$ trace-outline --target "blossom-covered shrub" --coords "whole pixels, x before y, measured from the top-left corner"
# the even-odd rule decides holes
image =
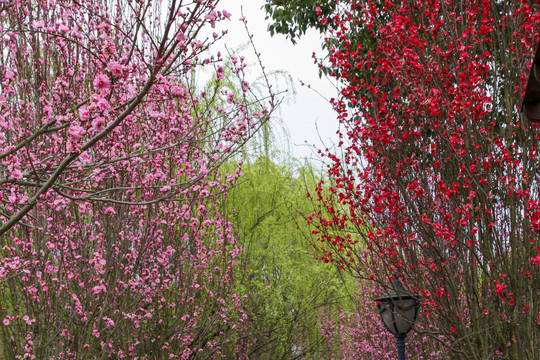
[[[1,259],[0,264],[0,358],[170,358],[187,359],[220,357],[221,346],[230,342],[235,326],[245,318],[232,286],[233,267],[239,250],[222,206],[230,185],[241,175],[239,168],[224,174],[215,171],[226,161],[266,122],[274,106],[272,93],[262,102],[244,79],[244,59],[226,64],[219,53],[212,57],[205,51],[227,33],[216,31],[217,23],[229,19],[232,14],[216,7],[217,1],[32,1],[0,2],[0,157],[2,161],[0,176]],[[193,80],[201,66],[216,73],[215,84],[223,80],[219,75],[227,67],[229,82],[239,84],[236,95],[217,85],[200,92]],[[204,28],[211,36],[201,38]]]

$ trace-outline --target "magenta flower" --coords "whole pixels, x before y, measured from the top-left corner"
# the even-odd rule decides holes
[[[88,121],[90,114],[90,113],[87,107],[85,106],[79,109],[79,113],[80,119],[84,121]]]
[[[72,140],[77,141],[81,139],[84,135],[86,132],[84,128],[77,124],[72,124],[69,128],[68,132]]]
[[[112,74],[117,76],[122,75],[124,69],[123,65],[116,61],[112,61],[108,64],[108,68],[109,70]]]
[[[11,176],[15,179],[22,179],[22,174],[21,170],[17,169],[16,169],[12,171]]]
[[[99,74],[101,75],[96,76],[93,83],[95,88],[100,90],[103,89],[110,87],[110,81],[109,77],[103,74]]]

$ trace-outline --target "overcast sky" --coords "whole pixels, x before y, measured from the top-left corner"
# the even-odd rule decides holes
[[[226,23],[229,33],[226,38],[227,46],[233,49],[247,42],[248,38],[243,25],[239,20],[241,16],[241,7],[248,22],[249,31],[253,34],[256,47],[261,54],[262,61],[267,70],[283,70],[292,76],[297,93],[296,97],[289,102],[282,105],[280,110],[282,119],[286,126],[290,135],[291,149],[293,155],[298,158],[311,156],[312,152],[307,145],[314,145],[319,148],[337,143],[337,122],[335,114],[327,100],[336,95],[336,91],[330,80],[318,78],[318,69],[312,58],[312,53],[323,54],[320,35],[316,31],[309,32],[294,45],[282,35],[271,37],[267,30],[268,22],[265,18],[265,12],[261,7],[265,4],[265,0],[221,0],[217,8],[219,10],[225,9],[231,13],[231,22]],[[322,94],[325,98],[308,88],[299,84],[301,80]],[[246,59],[254,59],[253,53],[245,49]]]

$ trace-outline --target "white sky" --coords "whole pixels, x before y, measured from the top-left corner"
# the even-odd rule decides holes
[[[336,96],[336,89],[328,79],[320,79],[318,75],[318,69],[312,58],[312,53],[323,54],[321,47],[322,40],[316,31],[309,32],[305,35],[294,45],[282,35],[271,37],[267,30],[269,20],[265,20],[265,12],[261,7],[265,4],[265,0],[221,0],[217,7],[217,11],[225,9],[232,14],[230,22],[222,22],[219,27],[226,26],[229,32],[226,38],[227,47],[234,49],[246,43],[248,39],[244,26],[240,20],[242,8],[255,44],[267,71],[284,70],[292,77],[297,93],[295,98],[291,99],[288,103],[284,102],[280,109],[281,117],[288,130],[292,155],[298,158],[311,157],[313,152],[308,145],[314,145],[318,148],[330,147],[337,142],[336,132],[338,127],[335,113],[327,100]],[[255,57],[251,49],[245,49],[245,55],[248,63],[255,62]],[[308,84],[322,94],[324,98],[305,86],[300,86],[300,81]],[[286,151],[287,145],[282,143],[281,147]]]

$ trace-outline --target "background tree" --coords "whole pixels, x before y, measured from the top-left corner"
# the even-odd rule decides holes
[[[310,164],[300,165],[286,162],[276,163],[265,157],[261,156],[253,161],[245,162],[242,167],[242,177],[228,195],[234,214],[232,222],[239,245],[243,250],[238,259],[240,269],[236,273],[237,294],[244,296],[243,304],[247,318],[244,324],[242,343],[250,358],[265,359],[327,358],[330,350],[321,332],[322,315],[338,305],[346,309],[350,308],[350,292],[353,284],[351,279],[345,280],[338,271],[313,260],[306,252],[311,234],[302,218],[310,209],[310,204],[305,197],[306,188],[315,184],[318,178]]]
[[[271,122],[267,122],[228,164],[223,171],[231,171],[241,163],[242,169],[241,176],[230,191],[226,202],[234,233],[241,251],[237,257],[234,278],[236,294],[242,298],[242,309],[245,313],[245,318],[236,328],[236,340],[226,350],[226,357],[237,357],[241,354],[247,358],[266,359],[313,358],[327,358],[331,350],[321,330],[322,319],[327,322],[331,309],[338,307],[349,308],[351,281],[346,282],[337,271],[314,262],[311,255],[306,253],[308,240],[311,236],[301,217],[310,210],[309,202],[305,197],[306,189],[315,185],[319,176],[312,165],[289,159],[278,145],[288,141],[287,127],[274,116]],[[290,96],[294,96],[294,88],[289,75],[281,71],[272,71],[251,82],[251,90],[264,91],[270,78],[276,90],[285,86]],[[236,83],[224,81],[215,85],[234,93],[241,93]],[[236,51],[230,54],[232,63],[238,59]],[[214,87],[214,83],[210,83],[208,87]],[[223,73],[226,80],[229,74]]]

